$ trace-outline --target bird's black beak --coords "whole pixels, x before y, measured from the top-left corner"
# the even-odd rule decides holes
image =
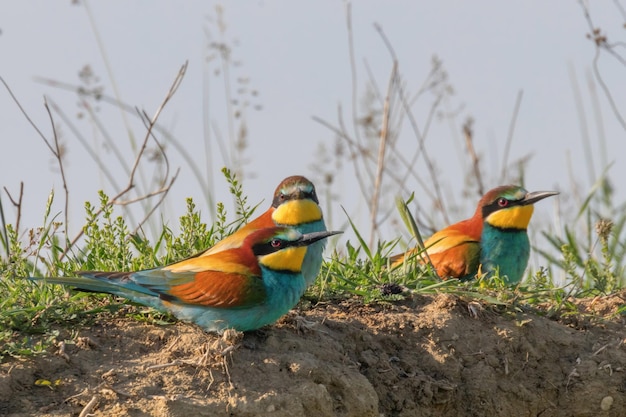
[[[307,246],[318,241],[333,235],[340,234],[344,231],[323,231],[321,232],[315,232],[304,234],[296,243],[295,241],[295,246]]]
[[[537,192],[533,192],[527,193],[523,200],[519,201],[521,205],[526,205],[533,204],[545,198],[559,194],[559,192],[551,191],[541,191]]]

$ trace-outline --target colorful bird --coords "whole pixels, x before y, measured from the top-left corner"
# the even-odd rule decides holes
[[[521,280],[528,262],[530,247],[527,230],[534,208],[533,204],[545,198],[559,193],[550,191],[529,193],[522,186],[508,185],[495,188],[486,193],[479,202],[473,217],[449,226],[437,232],[424,242],[424,247],[438,275],[444,279],[449,277],[464,279],[470,279],[475,277],[480,267],[480,272],[490,276],[497,270],[507,284],[516,284]],[[404,262],[409,256],[423,258],[417,249],[413,249],[391,258],[392,266],[396,266]]]
[[[32,280],[43,280],[50,283],[68,285],[88,291],[111,293],[174,315],[179,319],[195,323],[207,331],[220,331],[231,328],[241,331],[254,330],[274,322],[296,305],[307,287],[302,271],[303,262],[311,245],[328,237],[343,232],[325,231],[303,234],[290,227],[259,228],[247,235],[239,247],[228,248],[216,253],[193,257],[167,266],[135,272],[79,272],[77,277],[28,278]]]
[[[272,203],[268,210],[241,228],[230,236],[221,241],[203,253],[198,256],[211,255],[229,248],[239,247],[247,236],[254,231],[263,228],[278,226],[288,226],[294,228],[303,234],[326,231],[326,227],[315,188],[312,182],[302,176],[290,176],[282,181],[275,190]],[[322,255],[326,242],[321,240],[308,248],[302,267],[302,273],[308,286],[312,285],[319,273],[322,262]]]

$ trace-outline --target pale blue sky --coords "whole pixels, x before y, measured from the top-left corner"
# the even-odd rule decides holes
[[[589,137],[598,144],[600,132],[595,122],[590,91],[593,44],[584,37],[589,30],[578,1],[429,1],[357,1],[352,6],[359,100],[363,97],[367,80],[364,62],[369,64],[379,86],[385,89],[393,63],[373,23],[380,24],[395,50],[407,92],[415,92],[426,78],[433,54],[441,59],[456,93],[443,108],[461,111],[453,123],[446,119],[434,121],[425,143],[436,162],[446,197],[468,207],[453,215],[453,221],[470,215],[478,198],[460,199],[468,166],[459,129],[467,116],[475,118],[474,132],[477,150],[493,169],[485,182],[488,189],[499,184],[500,161],[517,94],[523,89],[523,100],[517,121],[510,159],[532,153],[525,182],[529,190],[559,189],[566,200],[571,197],[572,177],[586,191],[591,184],[581,137],[581,124],[572,86],[574,81],[580,88]],[[272,191],[281,179],[295,173],[317,178],[310,166],[320,142],[331,148],[335,135],[312,119],[314,115],[336,124],[338,104],[349,119],[352,93],[344,1],[311,2],[273,1],[227,3],[223,6],[229,44],[237,40],[233,57],[243,64],[232,75],[250,77],[250,86],[260,93],[250,101],[263,107],[261,111],[247,110],[246,117],[249,132],[246,171],[255,175],[243,183],[253,204],[265,199],[262,210],[269,204]],[[190,61],[186,78],[159,120],[205,166],[205,120],[226,134],[221,78],[206,74],[207,39],[202,28],[210,28],[215,37],[219,37],[209,17],[215,18],[215,1],[88,1],[122,100],[154,114],[181,64]],[[101,140],[88,119],[77,119],[76,95],[35,81],[37,76],[77,84],[79,70],[88,63],[100,78],[106,93],[113,96],[113,89],[85,7],[64,2],[5,2],[0,18],[0,73],[31,117],[50,138],[50,125],[42,104],[44,94],[60,105],[80,130],[94,145]],[[56,213],[63,208],[62,183],[46,146],[24,119],[4,89],[0,94],[0,136],[5,154],[0,169],[0,184],[16,195],[22,179],[25,183],[23,227],[39,226],[49,190],[56,189]],[[69,150],[66,162],[69,187],[72,231],[77,231],[84,217],[84,200],[97,201],[96,190],[103,188],[111,195],[115,193],[80,146],[68,126],[56,118],[63,142]],[[621,203],[626,195],[624,183],[616,180],[625,177],[626,133],[616,122],[604,96],[598,93],[607,150],[606,161],[597,147],[593,152],[596,175],[604,162],[613,162],[611,173]],[[209,213],[195,178],[174,150],[170,156],[173,167],[182,169],[162,215],[172,225],[184,209],[184,197],[193,196],[204,213]],[[332,202],[332,222],[337,228],[345,219],[340,204],[345,206],[365,230],[369,224],[367,213],[359,201],[351,167],[342,170],[333,191],[341,197]],[[591,11],[595,22],[608,32],[610,40],[624,39],[623,19],[612,2],[594,2]],[[621,109],[626,108],[626,69],[604,56],[600,62],[603,75]],[[103,103],[98,114],[115,140],[128,152],[128,137],[119,111]],[[213,142],[214,191],[219,201],[228,197],[218,171],[224,163]],[[398,139],[411,155],[417,144],[407,125]],[[430,103],[427,98],[413,107],[418,123],[423,123]],[[552,202],[542,202],[537,211],[547,218],[555,211]],[[132,128],[139,141],[145,132],[135,120]],[[382,230],[384,240],[398,236],[391,229]],[[109,153],[102,151],[114,171],[119,171]],[[210,108],[203,106],[204,91],[209,91]],[[421,195],[416,181],[408,184]],[[9,208],[8,198],[3,194],[4,208]],[[11,221],[15,214],[9,209],[6,217]]]

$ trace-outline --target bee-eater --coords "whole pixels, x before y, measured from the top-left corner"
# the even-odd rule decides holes
[[[559,194],[552,191],[530,193],[520,186],[506,185],[492,189],[481,198],[472,217],[449,226],[435,233],[424,242],[424,247],[438,275],[444,279],[449,277],[464,279],[474,278],[479,270],[487,276],[492,276],[496,269],[507,284],[515,284],[521,281],[529,259],[530,247],[527,230],[534,208],[533,204],[547,197]],[[423,258],[415,248],[391,258],[393,266],[399,265],[411,256]]]
[[[211,255],[226,249],[240,246],[246,237],[254,231],[263,228],[277,226],[288,226],[294,228],[303,234],[326,231],[326,227],[315,188],[312,182],[302,176],[291,176],[286,178],[279,184],[274,193],[272,203],[268,210],[225,239],[221,241],[199,256]],[[302,273],[308,286],[314,282],[320,270],[322,262],[322,254],[326,243],[323,239],[309,246],[302,267]]]
[[[79,272],[77,277],[29,278],[56,284],[62,284],[89,291],[111,293],[174,315],[181,320],[195,323],[207,331],[220,331],[231,328],[241,331],[253,330],[274,322],[296,305],[307,287],[302,271],[303,262],[311,245],[330,236],[342,232],[326,231],[303,234],[290,227],[270,227],[256,230],[247,235],[240,246],[226,249],[217,253],[193,257],[167,266],[134,272]]]

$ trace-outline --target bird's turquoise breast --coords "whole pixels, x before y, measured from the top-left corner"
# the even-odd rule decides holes
[[[263,272],[263,278],[266,289],[267,298],[265,302],[266,308],[266,317],[268,320],[268,324],[273,323],[286,313],[297,304],[304,293],[307,285],[302,274],[291,273],[287,272],[271,271],[262,266]]]
[[[196,323],[207,331],[222,331],[228,328],[232,328],[241,331],[253,330],[275,322],[297,304],[306,289],[305,280],[301,274],[276,271],[261,267],[264,284],[266,288],[266,299],[257,305],[244,308],[214,308],[203,306],[196,306],[176,304],[169,304],[167,308],[175,314],[178,318]]]
[[[314,283],[321,268],[323,252],[326,244],[326,239],[314,243],[307,247],[307,252],[303,261],[302,269],[302,273],[308,287]],[[305,234],[315,232],[327,231],[323,218],[318,221],[299,225],[295,227],[300,233]]]
[[[481,239],[481,256],[480,260],[482,272],[490,275],[499,269],[499,276],[503,278],[507,284],[516,284],[521,281],[529,259],[530,247],[528,236],[526,230],[512,229],[508,229],[504,230],[493,227],[486,223],[484,226]]]

